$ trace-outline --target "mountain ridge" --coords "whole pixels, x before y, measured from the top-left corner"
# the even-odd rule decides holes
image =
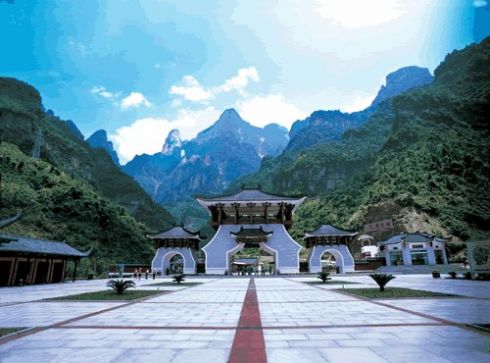
[[[120,162],[117,153],[114,148],[113,144],[108,138],[106,130],[101,129],[94,132],[91,136],[86,139],[86,142],[92,147],[96,149],[98,148],[102,149],[106,151],[113,161],[115,165],[120,166]]]
[[[232,187],[236,189],[243,184],[251,186],[261,184],[265,190],[281,193],[306,193],[311,196],[298,210],[297,221],[291,233],[298,238],[303,230],[314,228],[326,220],[346,228],[362,229],[364,223],[393,218],[395,223],[394,232],[422,230],[426,232],[453,236],[457,239],[484,239],[490,237],[490,195],[488,191],[490,143],[489,135],[490,131],[488,108],[490,101],[490,37],[479,43],[450,53],[435,71],[435,79],[432,83],[406,91],[380,103],[378,108],[362,126],[344,132],[340,140],[332,140],[320,143],[311,148],[285,153],[275,158],[265,158],[259,171],[236,181]],[[386,238],[382,233],[375,238]]]

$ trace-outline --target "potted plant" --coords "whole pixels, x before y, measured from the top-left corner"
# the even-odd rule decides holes
[[[456,278],[456,272],[452,271],[448,273],[451,278],[454,279]]]
[[[112,288],[118,295],[122,295],[128,288],[132,288],[136,286],[135,285],[134,281],[130,280],[117,279],[115,280],[111,280],[107,282],[107,286]]]
[[[329,280],[329,272],[323,271],[319,273],[317,277],[318,278],[323,282],[321,283],[326,283],[327,280]]]
[[[179,284],[184,281],[185,281],[185,275],[183,274],[177,274],[173,276],[173,281],[177,283],[178,284]]]
[[[381,292],[384,292],[385,290],[385,286],[392,280],[396,277],[390,274],[370,274],[369,276],[377,283]]]
[[[432,277],[436,279],[436,278],[440,278],[440,272],[436,270],[432,271]]]

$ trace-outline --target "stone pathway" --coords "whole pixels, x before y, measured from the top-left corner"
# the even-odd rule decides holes
[[[17,288],[0,289],[0,327],[25,327],[33,329],[17,335],[0,338],[0,362],[131,362],[143,360],[147,362],[281,362],[427,362],[489,362],[490,335],[468,328],[465,323],[490,323],[490,302],[487,293],[490,289],[489,282],[455,281],[439,281],[424,277],[396,279],[399,284],[438,292],[443,284],[467,297],[461,298],[390,299],[370,301],[334,291],[339,285],[309,285],[301,282],[316,280],[315,277],[281,278],[277,277],[249,279],[236,277],[213,279],[188,278],[188,281],[206,282],[193,287],[171,287],[173,292],[134,302],[50,302],[32,301],[36,299],[104,289],[104,280]],[[342,276],[337,279],[361,282],[365,285],[345,285],[346,289],[353,287],[374,287],[367,276]],[[141,281],[139,288],[157,288],[144,286],[155,282]],[[171,290],[166,286],[160,286],[160,290]],[[452,284],[457,283],[457,290]]]

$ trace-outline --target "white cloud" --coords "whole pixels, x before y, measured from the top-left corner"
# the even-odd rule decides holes
[[[146,98],[142,93],[136,92],[131,92],[130,94],[121,101],[120,105],[122,109],[127,109],[131,107],[135,107],[138,108],[141,106],[149,107],[153,105],[146,99]]]
[[[220,113],[213,107],[209,107],[196,111],[184,109],[179,112],[176,118],[172,119],[160,118],[150,118],[138,119],[128,126],[124,126],[116,130],[114,134],[109,135],[109,139],[114,142],[114,144],[122,163],[126,163],[136,155],[145,153],[149,154],[153,154],[160,151],[169,132],[175,128],[179,129],[182,139],[190,139],[196,136],[199,131],[209,126],[219,118]]]
[[[224,93],[228,93],[236,90],[240,95],[244,95],[244,91],[250,81],[257,82],[260,80],[257,69],[254,67],[249,67],[245,68],[242,68],[238,70],[236,75],[226,80],[219,86],[208,89],[201,85],[196,78],[190,75],[183,76],[182,85],[173,85],[169,91],[170,94],[179,96],[188,101],[205,103],[210,100],[215,98],[219,94]]]
[[[349,112],[349,113],[363,110],[369,106],[372,102],[374,100],[375,96],[371,95],[363,97],[364,96],[357,96],[353,98],[352,102],[346,104],[339,107],[341,111],[345,112]]]
[[[169,93],[173,95],[177,95],[189,101],[196,102],[206,101],[214,97],[213,95],[202,87],[198,81],[192,76],[187,75],[183,77],[182,86],[173,85],[170,89]]]
[[[284,96],[280,94],[271,94],[263,96],[256,96],[242,100],[237,102],[237,110],[244,120],[246,120],[257,126],[262,127],[272,122],[274,122],[286,127],[289,128],[294,121],[301,119],[307,116],[307,113],[298,108],[296,105],[285,100]]]
[[[91,93],[97,96],[111,101],[115,101],[119,98],[119,94],[117,93],[109,92],[105,87],[101,86],[95,86],[91,89]]]
[[[246,68],[243,68],[238,71],[237,75],[227,80],[220,86],[214,90],[214,93],[226,92],[230,92],[233,90],[235,90],[241,94],[243,94],[244,90],[250,81],[259,82],[260,80],[258,73],[255,67],[250,67]]]
[[[382,24],[396,19],[403,15],[406,11],[403,7],[401,0],[378,0],[372,1],[360,0],[316,0],[316,12],[325,19],[329,19],[345,28],[352,29],[357,29]]]
[[[151,107],[152,105],[141,92],[132,92],[127,96],[121,100],[121,92],[111,92],[107,90],[104,86],[95,86],[91,88],[91,93],[96,96],[110,101],[116,106],[118,106],[124,110],[133,107],[139,108],[140,106]]]
[[[81,42],[73,40],[69,40],[68,44],[73,47],[74,47],[79,51],[82,56],[84,56],[88,54],[91,54],[92,52],[86,45]]]

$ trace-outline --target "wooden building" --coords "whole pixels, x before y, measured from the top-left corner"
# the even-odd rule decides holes
[[[73,280],[76,278],[76,268],[79,260],[89,255],[90,251],[86,252],[82,252],[74,248],[63,242],[43,240],[0,233],[0,286],[9,286],[27,284],[36,284],[60,282],[64,280],[66,271],[67,261],[75,261],[75,266]]]

